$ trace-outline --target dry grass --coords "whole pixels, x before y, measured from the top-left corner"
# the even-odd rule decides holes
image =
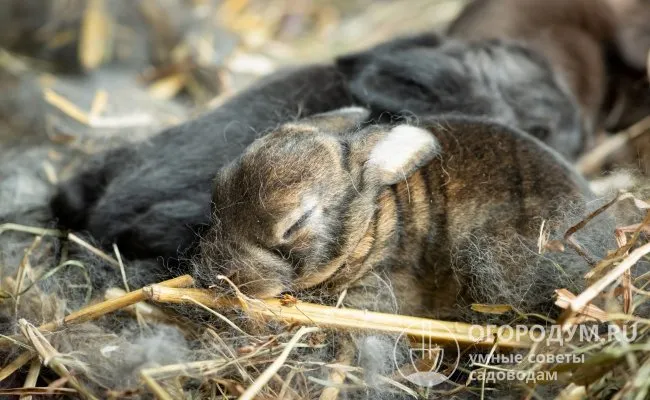
[[[140,369],[141,387],[130,388],[129,393],[150,392],[160,399],[174,399],[200,382],[201,394],[207,390],[247,399],[291,393],[298,398],[314,396],[313,387],[299,385],[295,375],[314,364],[299,355],[297,349],[313,349],[321,347],[330,341],[329,336],[337,331],[362,332],[405,333],[416,342],[431,340],[441,344],[458,343],[468,352],[484,347],[492,354],[497,350],[518,349],[526,354],[585,354],[584,363],[553,363],[541,362],[502,366],[477,362],[468,368],[478,371],[557,371],[566,389],[561,399],[581,392],[597,397],[608,392],[607,398],[644,398],[648,391],[650,372],[650,320],[634,315],[635,308],[648,300],[647,276],[639,277],[625,286],[625,272],[650,251],[650,245],[641,243],[641,233],[650,222],[647,218],[628,231],[630,239],[619,249],[597,263],[594,271],[599,270],[598,277],[583,293],[575,295],[565,290],[558,290],[557,305],[566,310],[558,323],[563,325],[610,321],[623,332],[636,324],[636,337],[631,342],[622,334],[604,338],[595,343],[565,343],[561,346],[541,346],[526,337],[518,339],[493,337],[477,338],[470,334],[471,325],[456,322],[429,321],[425,319],[322,306],[290,298],[256,300],[241,295],[237,298],[221,298],[209,290],[182,288],[192,285],[192,277],[185,276],[128,292],[112,289],[107,292],[108,299],[83,307],[58,320],[36,327],[21,318],[19,322],[21,334],[0,339],[1,348],[18,350],[18,355],[10,358],[0,371],[0,382],[24,370],[24,386],[11,388],[4,394],[73,394],[90,399],[106,397],[110,392],[101,392],[84,373],[85,368],[71,363],[52,346],[45,334],[100,319],[110,313],[125,311],[123,319],[132,317],[174,323],[177,311],[145,304],[147,300],[162,304],[182,304],[189,316],[193,309],[211,308],[229,322],[218,331],[207,325],[202,327],[209,340],[202,339],[202,346],[221,348],[221,357]],[[309,382],[321,384],[322,398],[335,398],[341,388],[364,385],[362,371],[357,367],[338,363],[334,360],[321,360],[319,365],[331,370],[329,382],[314,378]],[[26,258],[40,246],[43,233],[58,236],[60,232],[13,225],[10,228],[33,234],[36,238],[27,249]],[[420,396],[426,394],[395,376],[383,376],[386,382],[406,394]],[[24,277],[29,286],[21,295],[23,302],[37,303],[44,297],[39,288]],[[504,314],[515,310],[506,305],[475,305],[476,311],[494,314]],[[237,326],[232,309],[239,309],[255,327],[250,333]],[[38,375],[52,371],[61,378],[54,381],[58,386],[35,386]],[[224,344],[226,332],[242,334],[248,344],[235,348]],[[18,299],[15,282],[13,287],[2,286],[3,293],[14,293],[0,303],[2,307],[12,307]],[[269,320],[284,326],[279,332],[259,331]],[[634,307],[623,313],[626,290],[630,292]],[[595,298],[607,298],[605,310],[591,304]],[[95,254],[100,251],[85,243],[80,247]],[[431,322],[441,329],[419,329]],[[619,201],[630,201],[630,195],[619,196]],[[490,385],[483,382],[479,390],[489,390]],[[23,276],[29,275],[23,267],[16,270]],[[637,205],[644,206],[644,202],[634,199]],[[524,382],[514,382],[514,386],[522,386]]]

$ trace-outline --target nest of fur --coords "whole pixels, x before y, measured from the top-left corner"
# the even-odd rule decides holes
[[[620,246],[596,264],[587,280],[591,285],[581,294],[558,289],[557,305],[566,310],[557,321],[543,315],[525,314],[510,304],[473,304],[476,320],[499,322],[498,326],[449,323],[446,330],[453,333],[453,339],[430,329],[426,334],[410,328],[426,322],[437,325],[448,323],[321,306],[291,297],[262,301],[244,297],[222,299],[210,290],[192,289],[193,278],[184,276],[142,288],[129,287],[139,273],[146,273],[147,266],[122,260],[118,250],[110,255],[75,235],[57,230],[9,223],[0,225],[3,248],[3,266],[0,293],[1,326],[0,349],[7,359],[0,371],[3,395],[43,394],[89,398],[202,398],[225,397],[257,398],[413,398],[454,397],[458,398],[520,396],[571,398],[643,398],[647,394],[650,334],[647,316],[648,280],[646,259],[650,246],[641,231],[650,224],[650,205],[630,195],[621,195],[617,204],[619,212],[641,209],[649,214],[621,236]],[[432,388],[413,385],[408,349],[432,338],[443,349],[459,348],[475,357],[456,364],[453,359],[441,358],[439,371],[450,372],[450,379]],[[520,328],[545,329],[550,340],[531,341],[531,336],[514,337],[511,333]],[[540,247],[555,252],[559,244],[540,238]],[[557,336],[561,325],[573,333]],[[591,299],[602,305],[584,307]]]
[[[290,296],[265,303],[243,297],[221,300],[209,292],[192,289],[192,279],[186,276],[142,289],[133,284],[148,272],[146,263],[123,260],[117,248],[111,253],[95,247],[89,239],[55,229],[46,205],[56,183],[72,174],[87,155],[128,140],[142,140],[164,126],[184,119],[196,108],[215,105],[254,76],[268,72],[275,63],[258,51],[262,43],[295,35],[295,26],[283,26],[288,10],[279,9],[261,25],[253,23],[270,11],[258,3],[247,11],[237,10],[235,2],[224,2],[231,24],[227,26],[203,17],[200,9],[185,9],[176,1],[151,1],[135,14],[134,3],[90,1],[86,7],[74,6],[75,2],[52,1],[47,15],[30,13],[35,19],[10,28],[23,35],[0,35],[3,45],[39,61],[0,50],[0,287],[0,396],[44,396],[68,398],[322,398],[552,398],[647,398],[650,390],[650,322],[647,317],[648,274],[627,271],[645,270],[650,246],[642,230],[648,225],[647,191],[639,189],[613,206],[627,224],[640,224],[619,235],[620,247],[596,264],[583,294],[558,289],[557,306],[566,310],[556,322],[544,315],[524,314],[511,304],[473,304],[475,320],[498,322],[502,326],[586,328],[601,333],[597,340],[581,341],[578,336],[548,343],[488,334],[477,339],[466,324],[443,325],[454,332],[453,338],[412,330],[406,336],[395,337],[418,321],[397,315],[378,315],[318,306],[316,297],[304,303]],[[459,365],[447,357],[424,359],[417,367],[408,356],[415,343],[434,338],[443,347],[486,356],[482,361],[463,359]],[[328,7],[310,9],[299,28],[318,38],[323,27],[338,19]],[[406,377],[439,362],[438,371],[451,377],[443,383],[431,388],[415,385]],[[214,43],[214,34],[249,33],[240,44],[214,50],[210,62],[201,43]],[[407,7],[398,3],[387,10],[418,13],[423,21],[430,21],[430,15],[452,15],[453,6]],[[91,79],[78,79],[56,75],[56,68],[73,53],[74,67],[94,72]],[[366,39],[377,23],[378,15],[354,15],[342,22],[352,26],[364,18],[373,21],[361,35]],[[547,242],[540,234],[539,251],[559,251],[560,243]],[[521,355],[521,362],[504,362],[500,355]],[[124,70],[98,67],[116,59]],[[40,35],[24,34],[51,21]],[[559,358],[550,355],[578,355],[580,362]],[[650,124],[643,120],[634,130],[646,132]],[[582,305],[598,297],[599,307]],[[101,52],[86,43],[103,43]],[[552,380],[541,379],[546,371],[554,375]],[[133,37],[154,38],[131,43]],[[29,0],[26,4],[39,8],[39,2]],[[57,36],[57,47],[46,42]],[[500,380],[510,372],[516,379]],[[119,136],[128,127],[130,137]]]

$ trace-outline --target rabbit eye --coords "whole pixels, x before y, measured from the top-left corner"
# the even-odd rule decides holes
[[[313,214],[314,208],[312,208],[305,213],[289,228],[285,231],[282,237],[285,240],[289,239],[293,234],[303,227],[306,222],[311,215]]]

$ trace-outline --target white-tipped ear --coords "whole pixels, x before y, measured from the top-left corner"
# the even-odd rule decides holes
[[[431,161],[440,152],[440,146],[435,136],[429,131],[422,128],[406,125],[399,125],[393,128],[380,139],[370,152],[366,167],[377,172],[383,184],[391,185],[405,179],[423,165]]]

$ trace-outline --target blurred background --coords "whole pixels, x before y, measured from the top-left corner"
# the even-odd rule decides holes
[[[458,0],[410,1],[335,0],[330,1],[290,0],[265,1],[261,0],[3,0],[0,4],[0,65],[4,94],[21,95],[25,89],[16,82],[38,74],[38,84],[45,88],[45,101],[76,121],[93,128],[120,128],[142,125],[174,123],[186,116],[183,112],[211,107],[258,76],[267,74],[282,65],[327,60],[337,54],[366,47],[401,33],[420,31],[442,25],[458,12],[464,2]],[[3,113],[3,122],[14,125],[28,123],[29,116],[19,120],[20,109]],[[72,140],[81,139],[82,133],[74,131],[54,134],[60,139]],[[46,110],[49,119],[48,128],[65,126],[52,115],[52,110]],[[164,108],[162,115],[156,115],[152,108]],[[171,101],[178,104],[172,106],[161,104]]]

